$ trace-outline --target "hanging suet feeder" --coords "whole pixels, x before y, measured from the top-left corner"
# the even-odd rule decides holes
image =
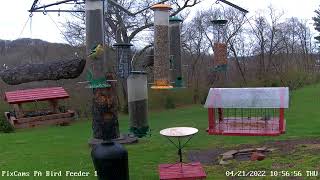
[[[154,82],[152,86],[150,87],[153,89],[169,89],[173,88],[170,83],[170,61],[169,32],[169,10],[172,8],[168,5],[164,4],[157,4],[151,7],[151,8],[154,12],[154,64],[153,68],[154,76]]]
[[[131,48],[132,44],[128,43],[116,43],[113,45],[116,49],[117,55],[116,57],[117,61],[117,73],[118,77],[126,79],[129,75],[131,71]]]
[[[213,23],[214,29],[215,30],[217,34],[217,38],[215,40],[213,50],[214,48],[214,56],[213,63],[214,67],[213,71],[218,72],[223,72],[227,71],[227,46],[225,42],[223,34],[225,30],[224,27],[227,23],[228,21],[224,19],[218,19],[210,21]]]
[[[224,43],[214,43],[214,71],[217,72],[223,72],[227,71],[227,45]]]
[[[204,107],[208,109],[208,118],[209,124],[208,133],[211,135],[223,135],[246,136],[276,136],[285,133],[285,128],[284,109],[289,107],[289,89],[286,87],[279,87],[275,88],[211,88],[207,97]]]
[[[148,134],[149,129],[148,118],[148,98],[147,79],[147,75],[145,72],[137,71],[132,71],[127,80],[128,94],[128,104],[129,116],[130,132],[131,132],[136,136],[140,138]]]
[[[170,59],[172,66],[171,78],[174,83],[174,87],[180,88],[184,86],[183,83],[184,77],[183,79],[182,72],[182,68],[181,49],[181,25],[182,19],[178,18],[177,16],[173,16],[169,18],[169,22],[170,26],[169,25],[170,45]]]

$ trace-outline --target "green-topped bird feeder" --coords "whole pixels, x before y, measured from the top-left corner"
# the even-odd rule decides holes
[[[95,78],[94,80],[93,75],[93,73],[89,70],[87,73],[87,77],[86,77],[89,84],[89,85],[85,87],[88,88],[92,89],[101,88],[108,88],[112,86],[108,83],[108,81],[105,77]]]
[[[183,88],[184,86],[184,79],[182,75],[182,67],[181,48],[181,29],[182,19],[176,16],[171,16],[169,19],[169,25],[170,45],[170,60],[172,65],[171,72],[171,80],[174,84],[174,88]]]

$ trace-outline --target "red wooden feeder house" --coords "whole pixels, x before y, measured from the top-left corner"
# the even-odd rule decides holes
[[[223,135],[246,136],[276,136],[285,133],[285,128],[284,109],[288,108],[289,100],[289,89],[286,87],[273,87],[271,88],[210,88],[204,107],[208,109],[209,128],[207,130],[210,135]]]
[[[65,110],[61,108],[59,108],[58,104],[58,100],[69,98],[68,93],[61,87],[54,87],[50,88],[40,88],[24,90],[20,90],[8,92],[5,92],[5,99],[8,103],[12,105],[14,110],[13,112],[5,112],[5,115],[8,121],[16,128],[26,128],[44,125],[58,124],[62,125],[69,124],[73,120],[75,115],[74,111],[69,110]],[[38,102],[41,101],[48,101],[49,103],[50,109],[38,109],[30,111],[23,110],[22,104],[27,103],[34,102]]]

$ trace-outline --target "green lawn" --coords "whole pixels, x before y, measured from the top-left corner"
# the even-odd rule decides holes
[[[190,150],[216,148],[214,147],[234,147],[240,144],[253,143],[259,143],[264,141],[302,138],[311,137],[319,137],[320,133],[320,105],[319,101],[320,89],[320,85],[314,85],[296,91],[291,93],[290,109],[286,111],[287,127],[287,134],[277,137],[243,137],[215,136],[209,135],[204,131],[207,127],[207,112],[202,106],[198,105],[180,109],[157,112],[150,113],[150,125],[152,129],[152,137],[142,138],[138,144],[128,145],[126,147],[129,153],[130,180],[149,180],[158,179],[157,165],[161,163],[175,162],[177,159],[176,149],[163,137],[159,135],[159,131],[164,128],[176,126],[190,126],[198,128],[200,131],[191,141],[186,147],[185,151]],[[94,170],[90,155],[90,150],[87,143],[91,135],[91,121],[82,121],[66,127],[47,127],[24,130],[9,134],[0,134],[0,175],[5,171],[26,171],[31,173],[29,178],[8,177],[2,176],[0,179],[46,179],[44,176],[39,178],[33,177],[33,171],[86,171],[93,172]],[[272,170],[275,163],[281,163],[280,170],[320,170],[319,162],[320,160],[319,156],[309,154],[304,152],[304,149],[297,148],[292,154],[285,155],[273,154],[265,160],[260,162],[235,162],[226,166],[206,166],[205,168],[209,179],[226,179],[225,172],[229,170]],[[121,115],[119,120],[122,132],[127,132],[128,127],[127,116]],[[77,177],[48,177],[47,179],[80,179]],[[95,177],[91,176],[81,179],[95,179]],[[288,164],[293,163],[293,159],[296,163],[292,166],[285,166]]]

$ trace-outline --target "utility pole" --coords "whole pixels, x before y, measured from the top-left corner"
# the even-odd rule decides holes
[[[116,85],[115,76],[111,63],[107,63],[105,60],[105,53],[99,57],[93,58],[88,58],[87,61],[90,65],[93,77],[93,80],[101,80],[99,81],[105,84],[99,84],[97,86],[92,85],[93,96],[92,99],[92,110],[93,120],[92,124],[93,134],[93,138],[89,144],[94,144],[99,142],[102,140],[109,140],[119,138],[118,110]],[[104,47],[105,46],[104,39],[104,10],[107,5],[107,1],[95,0],[85,0],[86,32],[86,52],[88,56],[91,53],[93,48],[100,44]],[[104,77],[106,81],[100,81],[104,79]]]

